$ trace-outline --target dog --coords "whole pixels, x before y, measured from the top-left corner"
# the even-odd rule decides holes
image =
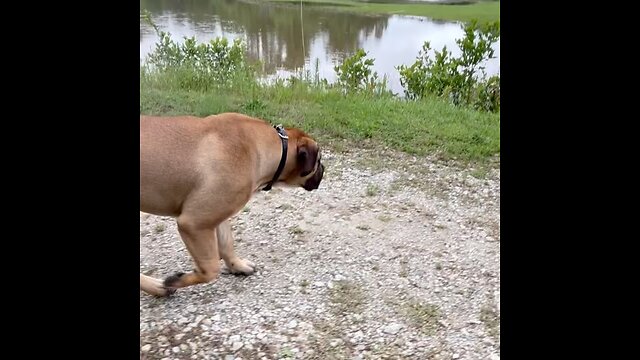
[[[300,129],[273,126],[264,120],[237,113],[223,113],[206,117],[184,116],[140,116],[140,211],[154,215],[175,217],[179,234],[195,265],[191,272],[174,274],[163,280],[140,274],[140,289],[148,294],[161,297],[171,295],[179,288],[212,282],[220,273],[221,258],[231,273],[249,275],[257,269],[253,262],[238,257],[234,251],[233,238],[229,219],[240,211],[255,193],[261,190],[269,191],[273,186],[301,187],[308,191],[317,190],[323,178],[324,166],[321,161],[321,152],[316,141]]]

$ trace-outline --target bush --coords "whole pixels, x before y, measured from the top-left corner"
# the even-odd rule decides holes
[[[337,86],[342,88],[348,92],[366,92],[380,94],[386,92],[386,78],[379,82],[377,72],[372,72],[371,68],[374,63],[374,59],[366,59],[366,52],[362,49],[358,49],[354,55],[345,59],[341,65],[334,67],[337,77]]]
[[[408,67],[404,65],[397,67],[400,74],[400,80],[406,96],[411,99],[419,99],[430,94],[448,99],[456,105],[467,105],[486,111],[499,111],[500,105],[500,86],[499,75],[487,79],[482,62],[495,57],[492,45],[498,40],[500,31],[499,21],[482,25],[473,22],[463,27],[465,34],[463,38],[455,41],[461,50],[460,57],[453,57],[451,52],[447,50],[446,46],[440,51],[435,50],[433,60],[430,55],[431,49],[429,42],[425,42],[414,64]]]
[[[206,90],[210,88],[230,87],[236,80],[243,80],[252,79],[250,67],[246,65],[244,43],[238,38],[231,43],[225,38],[217,38],[207,43],[197,43],[195,37],[185,38],[183,43],[179,43],[173,40],[170,33],[161,31],[147,18],[156,31],[160,39],[155,48],[145,61],[145,72],[155,72],[175,75],[180,88],[192,90]]]

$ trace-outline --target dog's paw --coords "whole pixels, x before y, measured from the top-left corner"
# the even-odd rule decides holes
[[[252,275],[257,269],[255,263],[245,260],[239,259],[239,258],[229,263],[224,265],[227,265],[221,270],[225,273],[229,273],[239,275]]]

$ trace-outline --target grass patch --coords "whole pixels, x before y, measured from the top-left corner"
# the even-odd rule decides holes
[[[489,334],[494,340],[498,341],[500,334],[500,319],[498,315],[494,309],[490,306],[485,305],[481,309],[480,315],[480,319],[484,324]]]
[[[469,4],[439,4],[417,3],[379,3],[365,2],[354,0],[303,0],[302,2],[307,6],[321,6],[331,8],[340,11],[345,11],[369,14],[397,14],[421,16],[427,17],[438,20],[463,21],[468,21],[476,19],[482,22],[500,20],[500,1],[482,1]],[[269,2],[282,4],[299,5],[301,1],[295,0],[268,0]]]
[[[380,189],[377,185],[373,184],[369,184],[367,187],[366,191],[366,195],[369,196],[375,196],[379,194],[380,190]]]
[[[286,347],[282,349],[279,354],[279,358],[291,358],[296,357],[291,348],[287,347]]]
[[[416,302],[412,302],[407,305],[406,312],[412,323],[415,326],[427,335],[433,335],[437,331],[441,314],[438,306],[431,304],[424,304]]]
[[[154,232],[158,234],[164,232],[166,229],[166,225],[163,223],[157,223],[154,228]]]
[[[365,302],[365,298],[362,289],[356,284],[347,280],[343,280],[334,282],[334,287],[329,291],[330,301],[334,306],[334,309],[337,315],[344,314],[349,312],[356,313],[360,313]]]
[[[473,170],[469,173],[470,175],[477,179],[486,179],[489,171],[490,170],[486,167],[484,165]]]
[[[305,233],[305,231],[297,225],[290,228],[289,229],[290,234],[295,235],[301,235]]]

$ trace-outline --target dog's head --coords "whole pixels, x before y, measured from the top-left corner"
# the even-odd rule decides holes
[[[291,145],[295,144],[295,168],[289,174],[285,181],[288,185],[299,186],[303,187],[305,190],[310,191],[317,189],[322,181],[324,170],[324,166],[321,161],[321,152],[317,143],[309,135],[298,129],[288,128],[286,130],[289,137],[289,141]]]

